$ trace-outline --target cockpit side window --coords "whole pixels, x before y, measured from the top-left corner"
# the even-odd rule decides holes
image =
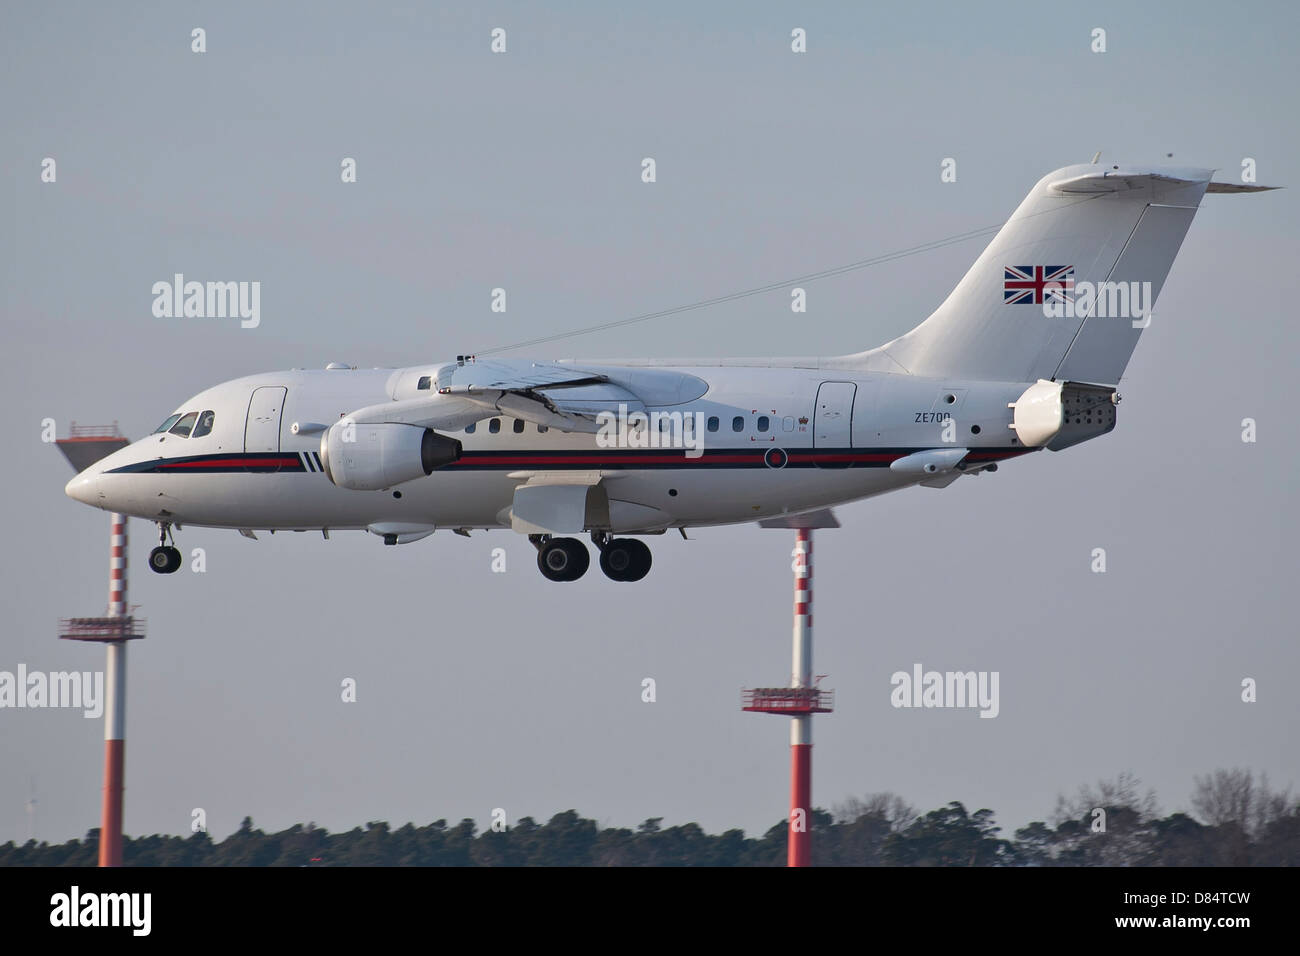
[[[180,419],[181,415],[178,413],[170,416],[159,426],[155,430],[154,434],[166,432]]]
[[[170,430],[170,433],[183,437],[190,437],[191,432],[198,418],[199,412],[191,412],[183,415]]]
[[[208,435],[212,430],[215,416],[213,410],[206,410],[200,413],[200,414],[190,437],[197,438]]]

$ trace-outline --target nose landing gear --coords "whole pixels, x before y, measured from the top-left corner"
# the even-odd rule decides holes
[[[154,572],[162,574],[171,574],[178,570],[182,562],[181,552],[175,546],[167,546],[168,540],[171,536],[171,524],[167,522],[158,522],[160,533],[159,546],[154,548],[149,554],[149,566]]]

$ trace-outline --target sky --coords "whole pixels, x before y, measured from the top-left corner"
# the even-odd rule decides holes
[[[1195,775],[1238,766],[1299,786],[1300,656],[1294,629],[1297,442],[1293,413],[1300,253],[1300,69],[1291,46],[1300,14],[1290,3],[1089,4],[1048,12],[1037,4],[656,4],[9,3],[0,12],[0,258],[5,366],[0,395],[15,430],[4,479],[0,671],[102,670],[102,650],[57,640],[57,619],[104,611],[109,517],[64,497],[69,468],[42,427],[112,423],[139,438],[198,390],[249,373],[341,361],[365,367],[424,364],[759,286],[1003,222],[1042,174],[1088,159],[1217,167],[1220,180],[1239,181],[1246,158],[1276,193],[1205,198],[1123,381],[1116,431],[1062,453],[1039,453],[943,490],[916,488],[838,508],[843,528],[816,533],[816,670],[836,692],[836,713],[815,720],[814,803],[825,808],[874,791],[895,791],[923,812],[953,800],[994,810],[1005,831],[1051,816],[1058,795],[1129,770],[1158,794],[1161,811],[1186,810]],[[651,538],[655,568],[639,585],[545,582],[527,540],[510,532],[435,536],[395,549],[364,533],[259,536],[187,526],[177,544],[206,551],[206,572],[156,576],[145,567],[153,526],[132,520],[130,597],[149,634],[130,648],[125,831],[188,834],[197,807],[218,840],[249,816],[266,831],[310,821],[337,831],[370,822],[542,818],[571,807],[607,826],[634,826],[646,818],[761,834],[787,813],[787,721],[740,712],[740,689],[788,679],[792,533],[741,526]],[[509,353],[513,357],[835,355],[876,346],[920,323],[982,251],[982,238],[807,284],[808,313],[793,316],[787,290]],[[98,826],[103,726],[76,710],[0,710],[0,839],[65,841]],[[913,667],[1000,672],[1000,714],[892,708],[890,675]],[[151,287],[174,275],[261,283],[261,323],[153,316]],[[490,311],[492,289],[507,289],[507,312]],[[792,29],[806,30],[807,53],[791,52]],[[357,182],[340,181],[343,158],[356,160]],[[656,159],[656,182],[641,182],[643,158]],[[496,27],[506,30],[506,53],[489,50]],[[356,680],[357,702],[341,701],[343,679]]]

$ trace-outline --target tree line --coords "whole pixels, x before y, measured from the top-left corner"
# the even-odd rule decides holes
[[[1130,774],[1079,789],[1072,797],[1060,796],[1050,820],[1031,823],[1005,838],[990,809],[969,810],[959,801],[921,814],[894,793],[876,793],[810,814],[815,866],[1300,866],[1300,802],[1246,770],[1220,770],[1195,780],[1189,812],[1159,813],[1155,797]],[[662,818],[650,818],[634,828],[609,828],[568,809],[542,824],[527,816],[504,829],[480,831],[472,818],[453,825],[442,819],[421,827],[409,823],[395,830],[382,821],[335,834],[308,822],[268,835],[246,817],[237,832],[217,843],[204,831],[187,837],[156,835],[124,839],[123,864],[130,866],[782,866],[786,862],[787,824],[782,820],[759,837],[749,837],[739,828],[711,835],[694,823],[664,828]],[[99,830],[90,830],[85,839],[56,844],[34,841],[0,844],[0,866],[95,866]]]

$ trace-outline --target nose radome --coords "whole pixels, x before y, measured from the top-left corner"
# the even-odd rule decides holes
[[[96,506],[100,505],[99,494],[97,490],[98,475],[87,469],[76,476],[65,485],[65,494],[73,499],[86,504]]]

